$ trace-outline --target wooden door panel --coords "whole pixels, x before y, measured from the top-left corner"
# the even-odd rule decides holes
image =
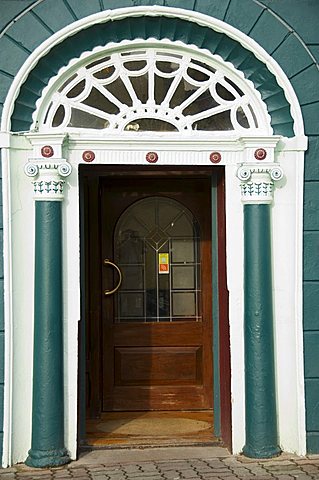
[[[114,352],[115,364],[114,368],[115,372],[115,386],[142,385],[149,385],[154,386],[163,385],[167,386],[174,385],[195,385],[202,382],[202,346],[182,347],[173,347],[163,346],[161,347],[117,347]]]
[[[185,346],[202,344],[203,326],[202,322],[178,322],[177,324],[169,323],[150,323],[124,324],[120,325],[115,323],[109,333],[109,337],[114,345],[129,346],[133,345],[137,346],[141,346],[145,345],[145,342],[149,343],[153,346],[160,346],[164,344],[167,346],[183,345]]]
[[[169,178],[162,179],[140,178],[133,182],[129,179],[101,179],[100,186],[101,276],[100,296],[101,300],[101,367],[97,365],[101,375],[102,411],[139,410],[196,410],[212,408],[212,389],[211,252],[211,225],[210,178],[197,179]],[[152,248],[158,236],[169,237],[169,250],[155,250],[159,252],[169,252],[171,267],[168,275],[158,276],[158,294],[162,296],[163,288],[171,288],[171,316],[169,320],[147,314],[138,304],[143,300],[142,284],[148,282],[149,274],[140,268],[143,251],[138,243],[130,242],[126,248],[112,246],[117,231],[126,239],[119,226],[119,219],[134,205],[145,200],[147,205],[146,215],[150,215],[150,202],[155,198],[172,199],[173,211],[177,203],[193,215],[200,227],[200,240],[197,261],[186,243],[177,239],[180,231],[170,237],[163,217],[166,207],[159,211],[159,223],[156,231],[148,228],[149,218],[130,216],[127,231],[136,231],[139,222],[143,224],[146,249]],[[120,263],[124,276],[119,295],[103,296],[104,290],[110,290],[118,281],[118,274],[110,265],[102,266],[106,258]],[[127,253],[131,244],[135,251],[136,278],[132,272],[132,264],[127,264]],[[192,281],[184,282],[184,275],[196,269],[198,286]],[[144,302],[148,302],[155,289],[152,284],[145,287]],[[186,304],[190,297],[198,300],[193,312]],[[167,224],[177,229],[179,214],[176,210],[175,220]],[[119,303],[125,296],[127,302],[123,316]],[[179,306],[174,315],[176,295],[179,295]],[[141,298],[138,302],[128,301],[128,293],[133,298]],[[185,288],[189,293],[184,296]],[[195,265],[192,270],[189,265]]]

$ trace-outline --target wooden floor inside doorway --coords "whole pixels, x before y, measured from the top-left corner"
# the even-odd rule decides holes
[[[87,421],[87,445],[94,447],[112,447],[114,448],[136,446],[167,446],[190,445],[215,445],[221,442],[213,435],[213,412],[209,410],[207,411],[194,412],[184,411],[171,412],[166,411],[156,412],[122,412],[104,413],[100,419],[90,420]]]

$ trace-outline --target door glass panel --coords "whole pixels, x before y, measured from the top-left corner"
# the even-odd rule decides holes
[[[170,221],[169,229],[170,235],[175,236],[181,236],[183,237],[188,236],[192,239],[193,233],[193,225],[190,223],[185,215],[180,215]]]
[[[172,258],[172,262],[174,263],[195,262],[195,248],[196,246],[194,241],[195,239],[191,238],[175,239],[173,238],[171,243],[172,245],[171,250]]]
[[[138,201],[126,209],[119,219],[114,232],[114,261],[121,268],[123,280],[120,290],[114,295],[115,322],[162,322],[185,321],[201,321],[200,302],[200,256],[199,252],[200,240],[199,226],[193,214],[182,204],[174,200],[164,197],[154,196]]]
[[[139,264],[143,264],[144,254],[144,243],[140,238],[132,236],[132,232],[126,232],[127,238],[124,237],[122,242],[118,245],[117,254],[117,259],[119,263],[123,265],[127,264],[130,265]]]
[[[196,295],[194,291],[194,293],[188,292],[173,292],[173,316],[180,317],[191,315],[196,316]]]
[[[179,265],[177,266],[172,266],[172,289],[194,289],[196,284],[196,266],[185,266]]]
[[[129,293],[120,292],[119,297],[119,306],[120,310],[119,313],[121,318],[125,321],[131,321],[138,317],[143,316],[144,304],[144,297],[142,292],[127,292]]]
[[[144,287],[144,270],[142,265],[137,265],[131,264],[133,265],[123,265],[121,269],[123,278],[121,286],[121,290],[132,290],[137,289],[142,290]]]

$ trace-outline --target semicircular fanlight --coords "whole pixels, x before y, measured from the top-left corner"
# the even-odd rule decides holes
[[[113,133],[126,131],[137,132],[154,131],[177,132],[198,130],[207,131],[245,131],[259,129],[257,112],[249,96],[249,92],[240,87],[222,70],[208,65],[188,54],[178,54],[152,48],[116,52],[100,58],[94,61],[90,60],[61,85],[57,93],[53,94],[48,107],[43,115],[44,120],[39,128],[91,129],[106,130]]]

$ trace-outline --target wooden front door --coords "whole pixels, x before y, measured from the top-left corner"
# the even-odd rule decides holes
[[[96,207],[91,206],[93,218],[97,210],[98,226],[91,218],[90,248],[89,269],[93,269],[91,302],[100,302],[100,319],[92,326],[95,345],[90,344],[91,355],[89,373],[94,413],[107,411],[212,409],[212,346],[211,295],[212,291],[211,270],[211,213],[210,178],[130,177],[100,177],[98,183],[99,194]],[[91,264],[96,261],[100,263],[96,268]]]

